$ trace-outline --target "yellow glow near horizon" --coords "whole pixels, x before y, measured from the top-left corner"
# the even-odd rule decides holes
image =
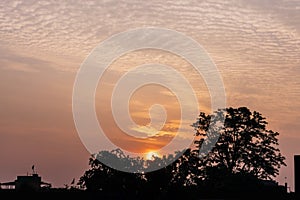
[[[155,157],[160,157],[160,156],[157,152],[153,151],[149,151],[146,155],[146,159],[148,160],[152,160],[154,156]]]

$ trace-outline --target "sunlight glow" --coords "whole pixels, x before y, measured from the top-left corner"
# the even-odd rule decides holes
[[[159,157],[159,154],[157,152],[153,151],[149,151],[146,155],[146,159],[149,160],[151,160],[155,157]]]

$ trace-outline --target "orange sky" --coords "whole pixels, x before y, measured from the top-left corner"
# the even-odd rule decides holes
[[[269,128],[280,133],[280,149],[287,158],[288,166],[281,169],[278,181],[283,185],[285,176],[293,190],[293,154],[300,154],[299,117],[300,101],[299,97],[300,63],[300,25],[300,2],[296,0],[281,1],[277,0],[250,1],[238,0],[226,2],[212,0],[203,2],[193,1],[156,1],[142,2],[134,0],[129,2],[125,1],[114,1],[77,3],[49,1],[45,2],[27,1],[2,1],[0,8],[0,92],[1,96],[0,111],[0,182],[13,180],[16,176],[28,173],[33,163],[46,181],[58,186],[70,183],[74,177],[78,179],[88,167],[89,153],[82,143],[75,129],[72,114],[72,90],[77,70],[88,55],[99,43],[113,34],[135,28],[151,26],[173,29],[192,37],[206,49],[220,71],[225,85],[227,106],[246,106],[263,114],[269,123]],[[122,73],[132,67],[151,62],[159,62],[173,67],[189,79],[197,94],[200,110],[210,111],[210,98],[204,82],[191,68],[187,62],[176,56],[169,53],[151,50],[144,50],[125,55],[115,61],[98,85],[96,96],[97,119],[111,132],[118,133],[111,118],[108,98],[112,88],[111,83],[115,82]],[[165,142],[170,140],[170,136],[176,129],[180,115],[177,101],[166,89],[156,86],[140,88],[133,96],[130,103],[130,109],[133,119],[139,126],[131,128],[141,131],[140,126],[150,123],[148,111],[152,104],[157,103],[164,105],[167,112],[167,123],[159,136],[145,142],[136,143],[137,140],[111,139],[116,143],[134,151],[157,148]],[[149,133],[149,129],[143,129],[144,133]]]

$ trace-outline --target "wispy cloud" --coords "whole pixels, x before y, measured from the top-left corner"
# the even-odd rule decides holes
[[[0,35],[9,47],[22,49],[28,51],[41,51],[46,54],[50,52],[55,55],[79,57],[83,59],[99,42],[113,34],[132,28],[144,26],[155,26],[171,28],[185,33],[193,37],[206,47],[214,57],[217,63],[222,63],[231,66],[233,58],[236,66],[250,62],[256,62],[279,64],[286,64],[299,63],[299,15],[296,9],[300,7],[299,1],[241,1],[237,0],[232,2],[212,1],[199,2],[195,1],[162,1],[154,1],[142,3],[135,1],[120,1],[116,2],[110,1],[73,2],[41,1],[2,1],[0,11],[0,24],[1,30]]]

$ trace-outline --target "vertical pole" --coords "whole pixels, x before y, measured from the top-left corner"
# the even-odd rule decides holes
[[[294,181],[295,193],[299,195],[300,191],[300,155],[295,155],[294,158]]]

